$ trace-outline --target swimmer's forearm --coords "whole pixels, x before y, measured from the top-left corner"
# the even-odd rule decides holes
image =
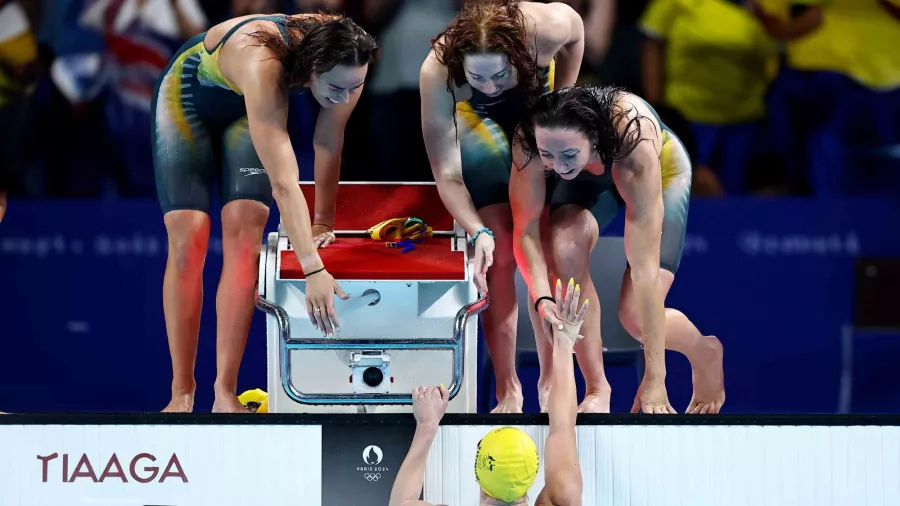
[[[418,424],[409,450],[399,470],[392,489],[388,506],[403,506],[412,501],[418,501],[423,489],[425,473],[425,464],[432,443],[437,434],[439,428],[439,424]]]
[[[539,232],[539,223],[535,223],[522,230],[514,226],[514,245],[513,250],[516,261],[533,301],[540,297],[553,295],[547,274],[548,270],[541,243]]]
[[[315,150],[314,174],[315,184],[315,198],[313,223],[334,227],[335,209],[340,176],[341,151],[334,152],[330,149],[317,146]]]
[[[573,350],[573,345],[570,339],[554,330],[553,343],[553,354],[552,359],[553,369],[548,405],[551,432],[558,430],[574,430],[577,416],[577,395],[574,375]]]
[[[325,267],[318,255],[316,246],[313,239],[311,228],[311,224],[307,202],[298,184],[275,186],[273,192],[287,235],[304,271],[316,270]]]
[[[447,210],[466,232],[469,236],[473,236],[480,229],[485,227],[474,205],[470,194],[461,178],[440,177],[436,178],[438,191],[443,203]]]

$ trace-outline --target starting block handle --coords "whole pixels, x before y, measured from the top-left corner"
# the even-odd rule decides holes
[[[391,405],[412,404],[412,394],[391,394],[369,393],[340,394],[306,393],[298,391],[293,385],[291,379],[291,351],[298,350],[445,350],[453,351],[453,377],[449,390],[449,396],[452,400],[460,390],[465,371],[464,361],[466,348],[466,326],[470,317],[477,315],[488,307],[490,299],[487,295],[461,308],[455,317],[452,337],[448,339],[387,339],[383,340],[361,339],[295,339],[291,337],[289,317],[285,309],[257,294],[256,307],[274,318],[280,334],[281,349],[282,385],[288,396],[296,402],[303,404],[348,405]]]

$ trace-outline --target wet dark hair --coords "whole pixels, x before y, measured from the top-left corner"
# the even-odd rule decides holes
[[[535,137],[535,127],[569,129],[579,131],[587,137],[604,164],[624,159],[634,151],[642,139],[641,114],[635,114],[632,118],[627,117],[634,111],[633,106],[625,109],[618,105],[618,99],[625,89],[610,86],[604,87],[593,85],[574,85],[542,95],[522,122],[513,142],[519,142],[528,159],[522,168],[533,158],[540,156]],[[620,129],[620,125],[624,120],[625,124]]]
[[[537,68],[537,50],[529,49],[525,18],[519,7],[520,0],[484,0],[468,2],[445,29],[432,40],[432,45],[437,61],[448,68],[447,88],[455,100],[454,85],[460,86],[467,82],[463,65],[465,55],[490,52],[506,55],[511,66],[516,70],[518,82],[517,88],[524,96],[528,105],[532,105],[544,90]]]
[[[319,13],[311,16],[287,16],[284,22],[287,29],[287,41],[278,30],[259,30],[248,34],[273,52],[286,71],[288,86],[293,87],[301,87],[308,83],[313,73],[324,73],[339,65],[358,67],[372,62],[378,57],[379,49],[375,38],[349,18],[339,15],[327,13]]]

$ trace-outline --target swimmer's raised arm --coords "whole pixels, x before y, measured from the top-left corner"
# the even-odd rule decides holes
[[[453,97],[447,89],[447,68],[438,62],[432,50],[420,69],[420,88],[423,137],[429,161],[442,201],[456,221],[471,235],[484,226],[479,216],[463,180],[461,154],[457,132],[457,127],[454,121],[455,105]]]
[[[440,387],[417,387],[412,391],[413,403],[413,411],[417,424],[415,434],[408,452],[399,470],[392,489],[388,506],[434,506],[429,503],[419,500],[423,490],[426,460],[432,443],[438,432],[440,421],[449,403],[449,391],[441,385]]]
[[[517,265],[534,302],[543,297],[553,297],[551,289],[546,260],[543,252],[540,234],[540,220],[544,207],[546,188],[546,178],[543,171],[543,164],[539,157],[527,155],[524,151],[517,132],[512,148],[513,160],[510,177],[509,195],[513,218],[513,247]],[[540,311],[542,316],[551,324],[555,324],[555,314],[550,301],[544,298],[538,306],[541,310],[547,305],[546,311]]]
[[[548,405],[550,432],[545,443],[544,460],[545,485],[534,506],[578,506],[582,505],[583,479],[578,458],[576,433],[577,399],[573,359],[574,348],[589,300],[579,305],[580,291],[572,280],[564,290],[561,283],[557,280],[556,293],[556,312],[559,316],[562,328],[552,327],[553,352],[552,359],[553,369]]]
[[[645,374],[632,409],[633,414],[639,409],[646,413],[675,413],[668,400],[665,384],[666,371],[665,360],[665,311],[664,294],[660,279],[660,257],[662,226],[664,216],[658,136],[640,141],[630,155],[613,165],[612,176],[617,188],[626,206],[624,236],[626,256],[631,269],[631,278],[642,331],[642,340],[645,352],[646,364]],[[644,132],[654,131],[654,126],[645,119],[641,119]]]

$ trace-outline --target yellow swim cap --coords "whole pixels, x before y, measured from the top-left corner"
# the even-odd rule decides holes
[[[526,495],[537,475],[539,466],[539,456],[535,444],[528,434],[521,430],[513,427],[501,427],[491,431],[479,442],[476,456],[475,469],[476,480],[487,495],[505,502],[513,502]]]
[[[244,391],[238,398],[240,403],[253,412],[258,413],[268,413],[268,397],[266,392],[260,389]]]

